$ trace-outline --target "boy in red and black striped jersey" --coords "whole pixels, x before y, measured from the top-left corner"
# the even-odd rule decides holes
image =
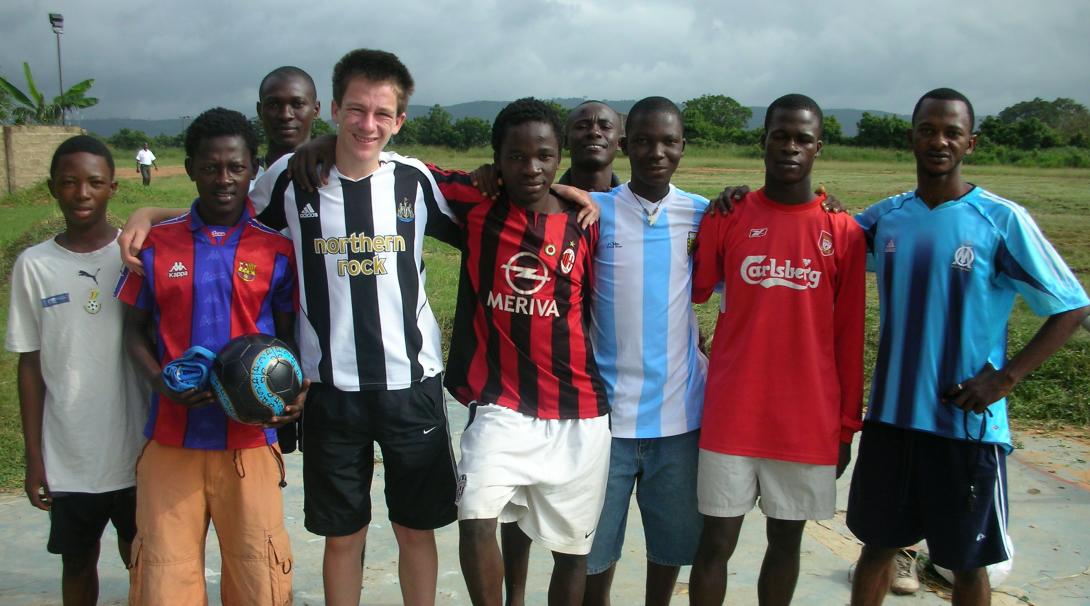
[[[492,135],[494,158],[504,178],[504,194],[494,201],[480,195],[465,173],[432,172],[462,226],[462,265],[456,316],[445,386],[461,401],[470,406],[470,422],[462,437],[458,510],[462,569],[474,604],[500,602],[504,569],[495,536],[497,521],[517,521],[526,535],[555,552],[550,594],[570,603],[581,602],[585,580],[586,562],[604,495],[610,439],[606,394],[593,355],[588,334],[593,251],[598,237],[598,224],[580,228],[577,208],[550,191],[560,158],[562,128],[554,110],[536,99],[522,99],[507,106],[496,118]]]

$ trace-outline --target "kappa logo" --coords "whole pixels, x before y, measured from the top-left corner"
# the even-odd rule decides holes
[[[760,238],[766,236],[769,228],[751,228],[749,231],[749,238]]]
[[[239,261],[238,267],[236,272],[240,279],[248,282],[253,281],[256,277],[256,262]]]
[[[189,272],[185,265],[180,261],[175,261],[169,270],[167,274],[169,278],[180,278],[188,276]]]
[[[318,218],[318,215],[309,202],[304,207],[299,213],[299,219],[310,218]]]
[[[965,244],[960,247],[955,251],[952,264],[953,267],[963,271],[972,271],[972,267],[975,260],[975,253],[971,245]]]
[[[832,236],[829,232],[822,230],[819,236],[819,247],[820,251],[823,256],[832,256],[834,252],[833,240]]]

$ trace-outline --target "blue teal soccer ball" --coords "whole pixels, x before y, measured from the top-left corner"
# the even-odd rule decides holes
[[[292,402],[302,389],[302,371],[295,355],[284,342],[270,335],[256,333],[235,338],[224,346],[217,355],[212,367],[211,382],[212,391],[226,415],[239,422],[249,424],[262,424],[283,413],[286,406]]]

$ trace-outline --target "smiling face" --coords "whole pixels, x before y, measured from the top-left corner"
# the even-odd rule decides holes
[[[86,152],[77,152],[59,156],[53,173],[48,182],[50,192],[57,200],[68,229],[86,229],[105,222],[108,199],[117,191],[117,183],[105,157]]]
[[[632,172],[632,190],[646,198],[656,200],[661,199],[669,188],[669,184],[684,154],[685,145],[683,124],[679,116],[674,112],[662,111],[649,111],[630,117],[628,130],[623,141],[624,149],[630,160]]]
[[[205,223],[224,226],[236,223],[246,201],[253,170],[252,158],[243,137],[236,135],[224,135],[204,139],[199,142],[193,157],[186,159],[185,165],[187,173],[196,186],[199,198],[198,208]]]
[[[560,148],[558,136],[552,125],[546,122],[532,121],[511,126],[507,129],[499,149],[494,155],[494,161],[499,165],[505,192],[512,202],[521,207],[528,207],[543,200],[548,194],[560,162]]]
[[[590,169],[597,169],[611,165],[617,153],[621,130],[620,116],[611,108],[601,103],[592,102],[583,104],[574,110],[568,120],[567,139],[573,165],[584,166]]]
[[[822,149],[821,134],[821,122],[815,113],[806,109],[775,108],[769,120],[767,131],[763,140],[766,180],[784,184],[794,184],[808,178],[811,172],[814,160]]]
[[[916,160],[918,171],[931,176],[942,176],[952,174],[959,170],[962,160],[975,149],[976,138],[972,133],[972,122],[967,104],[959,100],[950,100],[926,98],[920,104],[909,136]]]
[[[340,101],[332,101],[333,120],[339,125],[336,147],[336,163],[339,171],[352,178],[362,178],[378,168],[380,153],[393,135],[399,131],[406,117],[405,113],[398,113],[398,92],[394,83],[387,81],[376,82],[358,75],[350,81]]]
[[[257,111],[270,142],[282,148],[293,149],[309,139],[312,122],[318,116],[320,108],[314,89],[306,79],[296,74],[285,74],[267,79],[260,92],[260,99],[257,104]]]

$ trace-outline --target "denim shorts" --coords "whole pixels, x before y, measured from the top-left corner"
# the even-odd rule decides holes
[[[662,438],[612,438],[609,474],[605,500],[592,548],[587,561],[587,574],[597,574],[605,571],[620,559],[632,492],[635,487],[637,504],[642,518],[648,561],[665,566],[690,565],[693,561],[704,521],[697,508],[697,473],[699,430]]]

